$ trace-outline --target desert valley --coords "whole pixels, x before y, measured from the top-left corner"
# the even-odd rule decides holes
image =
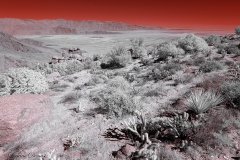
[[[157,27],[149,27],[133,25],[117,22],[52,20],[26,20],[2,18],[0,24],[0,160],[112,160],[116,159],[133,160],[220,160],[240,159],[240,26],[236,27],[232,32],[220,30],[173,30]]]

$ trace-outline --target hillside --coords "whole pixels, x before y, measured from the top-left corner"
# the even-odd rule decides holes
[[[12,18],[4,18],[0,19],[0,30],[12,35],[45,35],[49,34],[53,35],[58,34],[76,34],[83,33],[87,31],[119,31],[140,30],[148,30],[159,29],[161,28],[147,27],[145,26],[131,25],[119,22],[113,22],[109,21],[105,22],[92,20],[82,21],[77,21],[60,19],[54,20],[24,20]]]

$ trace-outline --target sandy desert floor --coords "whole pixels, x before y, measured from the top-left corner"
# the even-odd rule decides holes
[[[36,102],[36,108],[42,113],[41,118],[37,117],[32,124],[25,128],[23,123],[22,132],[17,135],[14,140],[4,145],[0,146],[0,155],[15,160],[21,160],[25,159],[34,160],[41,159],[40,156],[45,157],[52,152],[52,159],[56,156],[62,160],[100,160],[117,159],[115,154],[123,146],[127,144],[126,152],[134,151],[133,141],[120,130],[126,128],[123,122],[129,118],[134,117],[130,115],[123,118],[111,118],[103,114],[97,113],[95,109],[99,106],[90,100],[89,95],[106,86],[108,82],[113,80],[109,78],[106,82],[93,85],[85,85],[91,78],[95,74],[89,69],[70,75],[55,77],[50,79],[58,82],[58,84],[67,84],[62,91],[55,91],[53,89],[43,94],[47,101],[41,100],[38,101],[46,105],[43,107]],[[176,73],[176,75],[191,74],[191,80],[186,83],[175,84],[174,80],[169,79],[156,82],[151,80],[147,81],[140,77],[148,72],[148,67],[140,64],[140,60],[134,60],[131,64],[126,67],[111,71],[121,76],[126,72],[132,73],[139,77],[131,85],[137,89],[136,98],[141,100],[141,102],[144,107],[143,111],[147,119],[149,119],[174,110],[178,113],[186,110],[185,106],[177,103],[190,89],[194,88],[210,77],[221,76],[225,76],[229,68],[226,64],[222,70],[204,74],[195,75],[191,72],[185,73],[187,69],[193,69],[186,62],[195,60],[191,56],[187,55],[180,60],[184,69]],[[120,34],[58,35],[47,35],[15,36],[19,39],[23,39],[28,38],[42,42],[45,46],[59,51],[53,54],[60,56],[62,52],[66,52],[65,48],[78,47],[87,52],[82,54],[87,57],[91,57],[95,54],[104,55],[115,47],[120,46],[130,47],[130,39],[136,37],[140,37],[144,38],[144,44],[146,48],[169,40],[185,37],[188,33],[178,31],[170,33],[169,31],[125,31]],[[223,147],[218,150],[202,151],[198,147],[194,153],[195,154],[182,152],[176,149],[170,153],[178,159],[194,159],[198,160],[203,159],[230,159],[231,156],[236,156],[235,152],[239,150],[240,136],[240,130],[234,129],[230,135],[233,144],[232,147]],[[76,101],[72,102],[60,103],[64,96],[73,92],[77,92],[82,95]],[[11,96],[0,98],[1,110],[10,105]],[[149,90],[158,90],[160,94],[157,96],[144,96]],[[27,110],[25,116],[31,116],[31,112],[35,110],[30,107],[26,107],[19,105],[19,107],[32,109]],[[66,147],[69,140],[77,140],[76,146]],[[239,61],[230,56],[226,56],[222,61]],[[166,149],[170,150],[175,145],[170,142],[166,142]],[[83,110],[77,113],[75,110],[81,102]],[[140,67],[142,72],[138,73],[133,71],[133,67]],[[117,154],[118,159],[126,159],[126,156],[122,156]],[[213,57],[219,57],[214,48]],[[21,98],[21,95],[16,95],[13,99]],[[44,61],[50,61],[51,54],[49,56]],[[15,119],[16,126],[20,121]],[[24,116],[25,112],[19,111]],[[25,99],[30,103],[31,99]],[[218,108],[224,107],[223,105]]]

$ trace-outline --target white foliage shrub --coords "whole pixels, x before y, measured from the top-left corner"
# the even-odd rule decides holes
[[[206,51],[210,50],[209,49],[209,47],[205,40],[200,37],[194,35],[194,34],[190,34],[185,37],[178,40],[178,42],[179,46],[187,52],[190,53]]]
[[[235,29],[235,33],[238,35],[240,35],[240,26],[237,26]]]
[[[116,47],[111,50],[110,53],[107,54],[105,58],[106,59],[108,64],[111,64],[111,67],[115,66],[124,67],[128,64],[131,63],[132,59],[131,61],[131,56],[127,51],[125,47],[121,46],[117,47]]]
[[[9,69],[2,77],[1,75],[1,95],[7,95],[14,94],[27,93],[40,94],[48,90],[48,86],[49,88],[46,78],[41,73],[27,68],[11,68],[13,69]]]
[[[144,47],[143,45],[144,39],[142,38],[131,38],[130,41],[131,42],[133,51],[132,56],[135,57],[140,57],[138,58],[145,56],[147,56],[147,51]]]
[[[10,93],[10,79],[5,75],[0,75],[0,96],[9,95]]]
[[[84,66],[80,61],[76,60],[70,60],[65,62],[54,64],[52,66],[54,72],[59,72],[61,76],[62,75],[67,75],[74,74],[74,73],[82,71],[84,68]]]
[[[156,53],[158,57],[162,57],[167,58],[167,56],[181,55],[185,53],[185,51],[181,48],[177,47],[177,43],[169,42],[164,43],[160,44],[157,48],[157,53]]]

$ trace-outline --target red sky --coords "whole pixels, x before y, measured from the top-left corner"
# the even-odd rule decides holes
[[[90,20],[113,21],[118,21],[131,24],[166,27],[173,28],[222,28],[234,30],[235,26],[240,25],[240,0],[0,0],[0,18],[9,18],[32,19],[56,19],[60,18],[74,20]]]

